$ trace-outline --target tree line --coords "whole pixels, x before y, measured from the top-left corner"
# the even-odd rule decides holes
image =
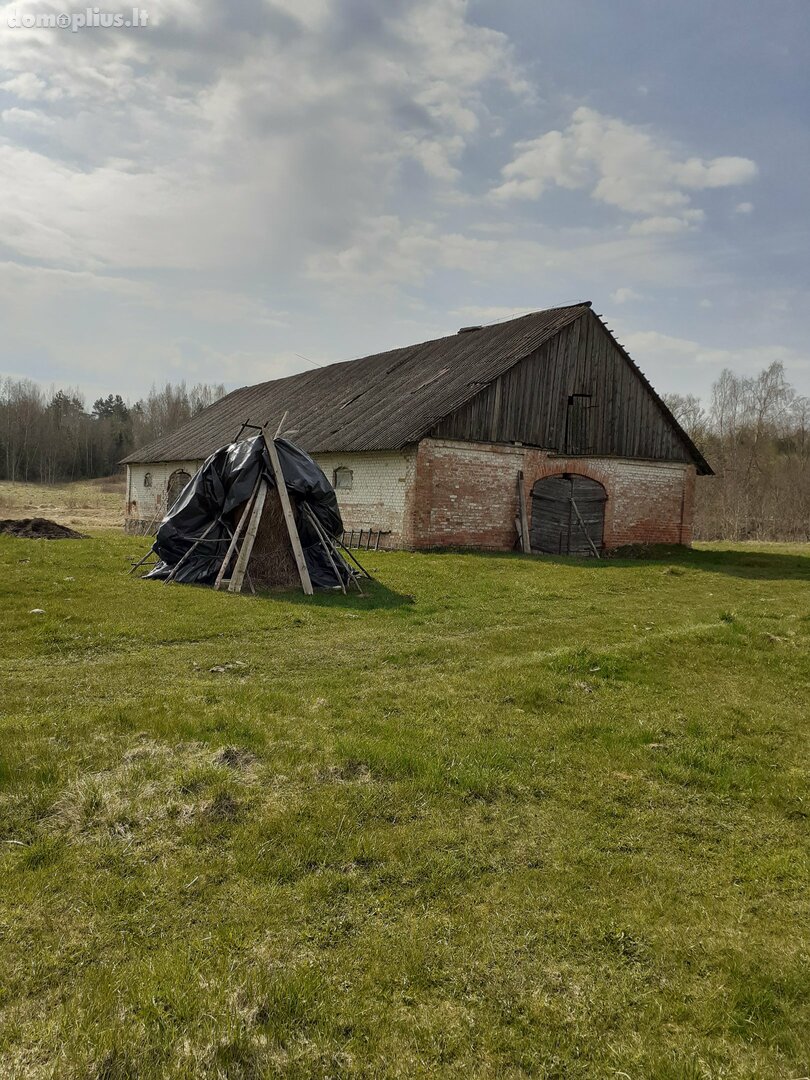
[[[82,393],[72,388],[46,391],[30,380],[5,378],[0,383],[0,479],[21,482],[56,483],[110,475],[120,471],[120,460],[135,448],[170,433],[225,394],[223,384],[198,384],[189,389],[184,382],[152,389],[146,397],[130,405],[118,393],[97,399],[88,410]]]
[[[725,369],[713,385],[710,401],[706,409],[695,395],[667,395],[666,403],[713,468],[715,477],[698,478],[695,510],[694,539],[810,541],[810,398],[799,395],[786,379],[782,363],[774,362],[754,377],[744,377]]]

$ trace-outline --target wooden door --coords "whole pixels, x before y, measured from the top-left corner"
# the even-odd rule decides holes
[[[173,472],[169,478],[167,488],[167,510],[171,510],[188,482],[190,481],[191,477],[189,473],[181,469]]]
[[[530,537],[532,551],[538,553],[592,556],[602,550],[604,530],[604,509],[607,496],[604,487],[596,481],[578,474],[564,473],[540,479],[534,486],[532,493],[531,526]]]

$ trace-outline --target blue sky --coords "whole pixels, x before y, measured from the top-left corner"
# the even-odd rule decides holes
[[[810,13],[804,0],[687,0],[676,5],[650,0],[274,0],[144,2],[147,27],[64,29],[20,26],[23,15],[70,9],[25,1],[0,10],[0,373],[78,387],[90,397],[116,390],[135,398],[163,380],[222,381],[232,387],[420,340],[528,310],[590,298],[659,390],[707,395],[722,367],[750,374],[777,358],[798,390],[810,394],[810,357],[805,328],[809,289]]]

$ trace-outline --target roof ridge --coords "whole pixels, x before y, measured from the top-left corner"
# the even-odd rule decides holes
[[[314,377],[316,372],[322,373],[343,365],[352,364],[373,358],[377,359],[392,353],[402,352],[457,338],[458,330],[451,333],[396,347],[347,359],[331,361],[316,368],[310,368],[279,377],[237,387],[231,393],[244,389],[267,386],[273,383],[279,383],[309,375]],[[553,312],[580,309],[592,309],[592,301],[588,300],[573,304],[561,305],[549,308],[532,310],[521,315],[509,317],[499,321],[480,325],[483,330],[506,326],[510,323],[534,316],[547,315]]]

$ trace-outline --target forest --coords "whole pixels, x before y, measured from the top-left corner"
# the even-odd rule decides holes
[[[742,376],[725,369],[714,383],[708,403],[693,395],[665,395],[665,402],[713,467],[716,476],[697,479],[694,539],[810,541],[810,399],[798,394],[788,381],[782,364],[776,361],[755,376]],[[60,483],[113,474],[120,469],[119,461],[136,447],[170,433],[227,392],[222,384],[168,384],[130,405],[119,393],[95,400],[89,410],[81,393],[73,388],[45,390],[33,381],[7,378],[0,382],[0,480],[45,483]]]
[[[695,395],[667,395],[665,402],[712,466],[715,477],[698,478],[695,510],[694,539],[808,541],[810,532],[810,398],[799,395],[786,379],[783,365],[775,361],[757,375],[749,378],[724,369],[713,385],[710,400],[706,408]]]
[[[189,389],[184,382],[151,389],[146,397],[130,405],[118,393],[97,399],[89,410],[82,394],[74,388],[45,390],[33,381],[7,378],[0,382],[0,480],[52,484],[110,475],[120,471],[119,461],[132,450],[172,432],[227,392],[222,384],[198,384]]]

